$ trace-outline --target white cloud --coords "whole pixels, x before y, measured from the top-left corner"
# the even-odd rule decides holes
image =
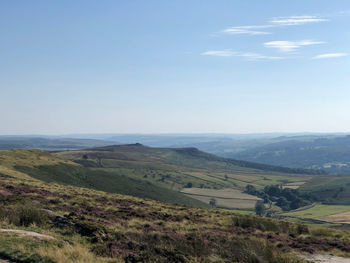
[[[271,19],[270,22],[272,24],[280,26],[288,26],[301,25],[309,23],[323,22],[328,21],[330,20],[323,18],[315,16],[290,16],[288,17],[279,17]]]
[[[214,51],[206,51],[200,54],[202,55],[219,56],[224,57],[228,57],[233,56],[237,53],[235,52],[233,52],[229,50],[218,50]]]
[[[272,34],[271,32],[264,30],[260,30],[263,29],[292,26],[301,25],[310,23],[325,22],[330,20],[321,17],[315,16],[291,16],[287,17],[280,17],[272,18],[267,24],[263,25],[240,26],[236,26],[225,29],[220,32],[227,34],[239,35],[243,34],[250,35],[263,35]]]
[[[347,56],[349,55],[345,53],[327,53],[325,54],[321,54],[314,57],[312,58],[315,59],[322,59],[335,58]]]
[[[261,55],[261,54],[246,52],[248,53],[240,52],[234,52],[230,50],[217,50],[213,51],[207,51],[200,54],[203,55],[217,56],[224,57],[242,57],[248,60],[263,60],[261,59],[270,60],[274,60],[283,59],[283,57],[278,57]]]
[[[284,59],[281,57],[271,56],[267,56],[255,53],[241,53],[236,56],[238,56],[243,57],[249,60],[257,60],[264,59],[271,60],[275,60]]]
[[[301,41],[274,41],[266,42],[264,43],[265,47],[271,48],[275,48],[282,52],[291,52],[295,51],[300,48],[304,46],[314,45],[318,44],[322,44],[326,42],[315,41],[309,40],[303,40]]]
[[[271,34],[270,32],[258,30],[259,29],[263,29],[272,27],[268,25],[267,25],[264,25],[260,26],[243,26],[231,27],[221,31],[224,33],[231,34],[240,34],[257,35],[264,35]]]

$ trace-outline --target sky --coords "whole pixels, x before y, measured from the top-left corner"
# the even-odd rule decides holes
[[[127,133],[253,133],[276,132],[350,132],[350,0],[297,0],[291,1],[269,0],[175,0],[109,0],[94,1],[86,0],[33,1],[1,0],[0,8],[0,135],[17,134]]]

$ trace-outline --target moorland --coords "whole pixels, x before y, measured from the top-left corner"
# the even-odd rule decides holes
[[[0,211],[0,237],[1,241],[0,258],[12,262],[305,262],[299,255],[320,254],[333,254],[341,256],[350,256],[350,235],[348,231],[350,210],[347,183],[350,177],[332,175],[320,170],[274,166],[220,157],[203,152],[195,148],[155,148],[137,144],[114,145],[83,149],[50,151],[19,149],[0,151],[0,199],[2,205]],[[258,202],[264,207],[263,212],[256,216]]]

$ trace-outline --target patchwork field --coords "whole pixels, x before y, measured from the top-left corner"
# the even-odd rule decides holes
[[[216,205],[217,207],[230,208],[246,209],[250,209],[254,208],[256,201],[261,199],[258,197],[244,193],[242,191],[235,189],[223,189],[215,190],[217,189],[194,188],[184,188],[181,192],[193,198],[209,204],[211,200],[215,200]]]
[[[302,219],[314,219],[323,221],[331,223],[335,223],[350,224],[350,206],[336,205],[325,205],[319,204],[306,209],[299,209],[299,210],[286,213],[283,213],[283,216],[285,216]]]
[[[345,212],[332,215],[325,217],[324,219],[329,222],[336,223],[346,224],[350,224],[350,211],[346,212]]]
[[[144,146],[140,144],[133,144],[129,145],[117,145],[84,150],[53,152],[56,156],[76,162],[92,170],[103,171],[117,175],[147,182],[157,186],[181,192],[187,196],[208,204],[214,198],[217,207],[243,209],[252,209],[260,198],[242,193],[248,184],[260,190],[269,185],[287,185],[287,187],[296,188],[316,176],[312,170],[298,170],[280,167],[274,167],[230,159],[220,157],[200,151],[194,148],[155,148]]]

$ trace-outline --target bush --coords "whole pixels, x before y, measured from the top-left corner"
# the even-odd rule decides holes
[[[310,233],[307,225],[293,223],[281,220],[275,220],[267,218],[247,216],[245,215],[241,215],[239,216],[233,217],[233,225],[237,227],[246,228],[252,228],[257,229],[263,231],[268,231],[289,234],[293,234],[297,235]]]
[[[43,225],[48,221],[48,217],[47,213],[39,209],[31,204],[21,204],[23,205],[18,205],[12,208],[3,209],[5,208],[0,209],[0,219],[7,219],[11,225],[12,224],[13,224],[17,226],[23,226],[27,227],[32,224],[35,224],[39,226]]]

